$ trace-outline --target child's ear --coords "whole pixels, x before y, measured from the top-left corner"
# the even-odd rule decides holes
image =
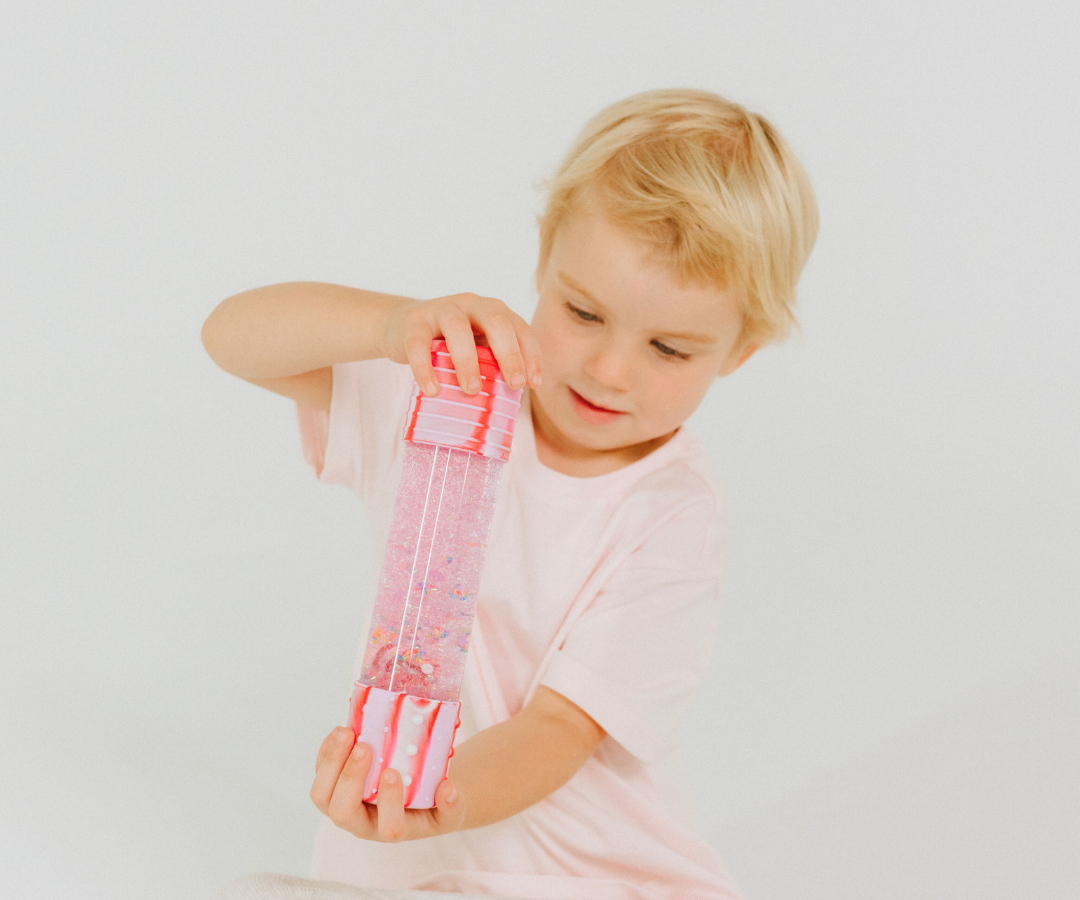
[[[741,354],[737,359],[730,357],[723,365],[718,373],[721,377],[729,375],[735,371],[755,353],[759,345],[755,343],[750,343],[746,345]]]

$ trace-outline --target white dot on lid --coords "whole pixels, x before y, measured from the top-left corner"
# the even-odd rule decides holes
[[[409,744],[406,749],[406,754],[409,756],[414,756],[418,751],[418,747],[414,744]]]
[[[378,761],[380,764],[384,762],[384,757],[379,756]]]
[[[433,665],[429,663],[426,663],[421,666],[421,670],[424,674],[429,675],[433,673]]]
[[[383,729],[384,733],[388,733],[390,729],[389,730],[389,726],[384,726]]]
[[[413,724],[418,725],[423,724],[424,720],[422,714],[414,714],[412,718]]]
[[[408,775],[404,775],[402,779],[404,786],[406,787],[410,786],[412,782],[412,778]]]

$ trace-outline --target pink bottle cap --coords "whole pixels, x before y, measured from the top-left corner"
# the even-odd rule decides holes
[[[432,700],[400,692],[393,692],[356,682],[351,695],[348,722],[357,740],[370,746],[374,756],[365,784],[363,799],[368,802],[376,802],[381,773],[389,768],[396,769],[402,780],[405,807],[412,809],[429,809],[435,806],[434,793],[446,776],[459,720],[460,702]]]
[[[522,393],[520,389],[512,389],[505,383],[491,350],[481,346],[476,347],[480,369],[481,391],[474,395],[465,394],[459,385],[445,340],[437,339],[432,344],[432,363],[440,385],[440,392],[434,397],[425,396],[417,386],[410,408],[404,433],[405,440],[416,443],[428,443],[457,448],[505,461],[509,458],[514,425]]]

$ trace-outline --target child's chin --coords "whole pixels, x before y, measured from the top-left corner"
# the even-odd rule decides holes
[[[586,426],[577,430],[572,439],[582,448],[594,452],[619,452],[638,443],[605,426]]]

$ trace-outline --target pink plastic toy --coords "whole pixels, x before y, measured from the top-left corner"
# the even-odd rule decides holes
[[[501,468],[508,457],[521,393],[506,386],[490,349],[477,347],[483,385],[479,394],[470,396],[461,390],[444,340],[433,342],[432,360],[441,388],[434,398],[415,390],[405,429],[404,464],[382,566],[360,681],[354,683],[348,721],[359,740],[370,745],[375,756],[365,784],[364,800],[375,800],[381,772],[392,767],[402,775],[406,808],[433,808],[435,789],[446,776],[460,709],[459,695]]]

